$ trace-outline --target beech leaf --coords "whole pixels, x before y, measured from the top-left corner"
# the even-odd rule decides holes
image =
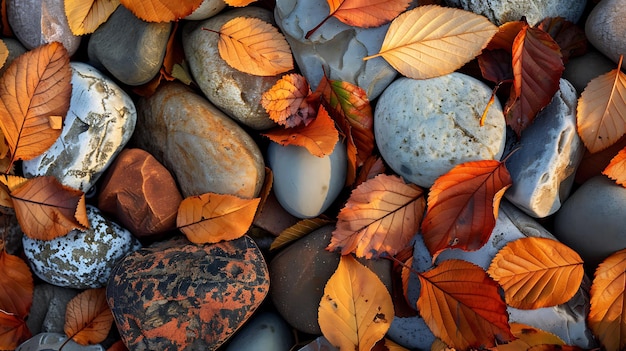
[[[506,305],[499,295],[497,283],[490,279],[482,268],[466,261],[458,260],[445,260],[437,267],[418,275],[421,284],[420,295],[417,302],[417,306],[420,314],[435,336],[440,338],[451,347],[460,350],[484,348],[493,347],[500,343],[511,341],[514,337],[510,330]]]
[[[369,351],[379,340],[383,338],[389,328],[394,317],[394,309],[391,297],[385,286],[376,275],[349,255],[341,256],[338,267],[327,283],[318,310],[318,321],[323,335],[334,345],[343,350],[350,350]]]
[[[32,336],[32,335],[24,319],[15,314],[6,312],[0,308],[0,350],[13,350]]]
[[[294,69],[291,50],[284,36],[271,24],[257,18],[249,17],[236,17],[224,24],[219,32],[218,50],[221,58],[232,67],[242,72],[259,76],[273,76]]]
[[[292,226],[282,231],[276,239],[275,238],[270,247],[270,251],[276,250],[298,239],[307,235],[315,230],[331,223],[333,223],[329,220],[318,218],[309,218],[301,220]]]
[[[616,183],[626,187],[626,148],[624,148],[614,157],[603,171],[602,174],[603,174],[616,181]]]
[[[96,289],[88,289],[74,297],[67,305],[65,317],[64,331],[68,337],[77,343],[83,345],[97,344],[105,340],[112,326],[114,318],[106,299],[106,288],[98,288]]]
[[[587,321],[589,326],[606,351],[613,351],[624,350],[626,347],[626,302],[626,296],[625,292],[626,288],[626,248],[614,253],[607,258],[597,267],[590,291],[590,302],[591,306]]]
[[[198,244],[209,243],[216,243],[225,240],[233,240],[242,237],[250,228],[261,198],[249,199],[243,199],[233,195],[209,193],[200,195],[187,197],[180,204],[177,217],[177,226],[191,242]]]
[[[32,304],[34,287],[33,277],[29,267],[20,257],[9,254],[0,246],[0,310],[14,314],[23,319],[28,315]]]
[[[602,150],[617,142],[626,132],[626,74],[617,68],[609,72],[592,79],[585,88],[578,101],[577,110],[577,129],[582,140],[589,151],[594,153]],[[617,67],[621,67],[622,57],[621,57]]]
[[[363,58],[366,60],[374,57],[381,56],[392,66],[404,76],[416,79],[426,79],[444,75],[455,71],[477,56],[498,30],[487,18],[464,10],[433,5],[417,7],[402,14],[393,20],[388,30],[379,53],[375,55]]]
[[[132,12],[137,17],[148,22],[169,22],[176,21],[191,14],[202,4],[203,0],[181,0],[177,1],[163,0],[120,0],[121,4]]]
[[[64,2],[65,12],[70,29],[74,35],[81,35],[93,33],[102,23],[104,23],[117,8],[120,4],[120,0],[65,0]]]
[[[309,98],[311,91],[309,85],[305,77],[299,74],[288,74],[279,79],[276,84],[262,95],[261,103],[269,115],[272,120],[281,125],[291,128],[304,124],[307,125],[315,118],[317,111],[317,104]]]
[[[24,234],[31,238],[41,240],[51,240],[64,235],[74,229],[85,230],[89,229],[89,221],[87,217],[84,192],[60,184],[54,176],[44,176],[27,179],[15,176],[4,176],[0,180],[8,187],[17,219]]]
[[[425,202],[422,189],[415,184],[406,184],[400,177],[381,174],[372,179],[366,181],[353,190],[346,204],[339,213],[336,228],[332,233],[331,242],[326,249],[331,251],[340,249],[343,256],[353,252],[358,257],[372,258],[385,254],[394,255],[406,247],[418,231],[425,207]]]
[[[534,309],[559,305],[567,302],[578,292],[584,275],[583,261],[577,253],[562,243],[548,238],[530,237],[516,240],[509,243],[498,252],[492,261],[487,273],[504,288],[505,300],[509,306],[520,309]]]
[[[49,121],[50,116],[65,116],[69,108],[71,93],[71,74],[68,52],[61,43],[53,42],[34,49],[20,56],[12,62],[0,79],[0,127],[12,153],[11,163],[16,159],[28,160],[40,155],[54,143],[61,133],[60,129],[51,128]]]
[[[532,347],[539,345],[564,345],[565,343],[560,338],[555,335],[534,327],[519,323],[510,323],[511,332],[517,339],[505,344],[498,345],[495,349],[498,351],[511,351],[528,350]]]
[[[439,252],[447,248],[458,248],[470,251],[477,250],[487,242],[495,225],[499,204],[503,194],[512,183],[511,177],[504,163],[492,160],[472,161],[457,165],[447,173],[439,177],[430,189],[428,197],[428,210],[422,224],[422,232],[426,246],[435,260]]]

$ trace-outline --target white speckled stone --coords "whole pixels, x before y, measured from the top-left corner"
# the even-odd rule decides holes
[[[201,20],[206,19],[213,16],[217,14],[227,6],[224,0],[204,0],[200,6],[191,14],[184,18],[186,20]]]
[[[430,187],[439,176],[447,172],[456,165],[466,161],[500,159],[505,145],[505,121],[500,103],[496,100],[489,110],[483,127],[478,123],[491,95],[491,88],[471,76],[455,73],[431,79],[419,80],[401,78],[393,82],[383,93],[378,100],[374,116],[374,129],[376,141],[383,158],[395,172],[411,182],[424,187]]]
[[[577,22],[581,16],[586,6],[586,0],[445,0],[449,5],[463,8],[469,11],[484,15],[497,25],[507,22],[520,20],[524,15],[531,26],[548,17],[562,17],[573,22]]]
[[[72,66],[72,93],[70,107],[65,119],[61,135],[51,147],[41,155],[23,163],[23,170],[26,177],[49,175],[54,176],[63,184],[87,192],[96,182],[106,168],[129,140],[135,128],[137,114],[134,104],[129,95],[111,80],[89,65],[73,61]]]
[[[626,7],[622,0],[603,0],[594,7],[587,18],[585,25],[585,32],[588,40],[593,46],[616,63],[619,62],[620,55],[626,53],[626,38],[624,34],[626,31],[626,21],[623,20],[626,16]],[[626,66],[623,62],[622,67]]]
[[[511,175],[513,185],[504,193],[507,199],[531,216],[541,218],[548,216],[556,212],[569,194],[573,184],[575,173],[584,153],[584,146],[577,132],[576,117],[577,93],[573,86],[565,80],[561,79],[560,88],[548,106],[538,114],[533,123],[523,131],[519,143],[511,145],[510,149],[518,149],[508,159],[506,165]]]
[[[64,236],[47,241],[23,237],[24,252],[33,270],[38,277],[51,284],[59,286],[81,289],[101,287],[105,285],[116,262],[131,252],[139,249],[141,246],[137,239],[127,230],[103,217],[96,207],[87,205],[87,214],[91,227],[85,231],[74,230]]]
[[[363,57],[378,53],[389,25],[385,25],[374,28],[360,28],[347,25],[332,17],[316,30],[310,38],[305,38],[306,33],[320,23],[330,13],[327,0],[277,0],[275,10],[276,21],[290,45],[296,61],[302,73],[314,90],[325,73],[330,79],[347,81],[357,85],[364,89],[370,99],[376,98],[393,80],[398,73],[381,57],[363,61]]]

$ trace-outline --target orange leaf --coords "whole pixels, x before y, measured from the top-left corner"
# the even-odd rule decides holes
[[[269,115],[272,120],[281,125],[291,128],[298,126],[302,124],[307,125],[316,117],[317,107],[315,102],[307,98],[311,93],[310,87],[305,77],[299,74],[289,74],[284,76],[271,88],[262,95],[261,103]]]
[[[492,160],[467,162],[456,166],[451,170],[437,179],[431,188],[428,198],[428,210],[422,224],[422,231],[425,243],[434,260],[439,252],[447,248],[458,248],[471,251],[479,249],[486,243],[495,225],[499,203],[504,192],[512,183],[510,175],[503,162]]]
[[[61,43],[54,42],[39,47],[22,55],[12,62],[0,79],[0,126],[12,153],[12,162],[18,159],[26,160],[38,156],[50,147],[56,140],[61,133],[60,129],[50,128],[50,116],[65,116],[69,108],[71,93],[71,74],[68,52]]]
[[[8,58],[9,54],[9,50],[6,44],[3,40],[0,40],[0,68],[2,68],[6,62]]]
[[[503,24],[498,27],[498,31],[491,39],[489,43],[486,48],[488,50],[494,50],[501,49],[505,50],[510,53],[512,52],[513,43],[519,32],[528,24],[523,21],[511,21]]]
[[[626,248],[614,253],[602,262],[596,270],[590,293],[590,301],[591,305],[588,317],[588,325],[607,351],[616,351],[626,349],[626,296],[625,292],[626,288]]]
[[[141,19],[148,22],[169,22],[176,21],[191,14],[202,4],[203,0],[181,0],[177,1],[163,0],[120,0],[121,4],[132,12],[136,16]]]
[[[506,344],[498,345],[495,349],[498,351],[511,351],[528,350],[532,347],[539,345],[549,344],[552,345],[563,345],[565,344],[560,338],[555,335],[534,327],[518,323],[510,323],[511,331],[512,333],[517,339]]]
[[[106,300],[106,288],[98,288],[96,289],[89,289],[74,297],[67,305],[65,319],[64,331],[69,338],[82,345],[96,344],[105,340],[112,326],[114,318]]]
[[[611,160],[608,166],[603,170],[602,174],[603,174],[616,181],[616,183],[626,187],[626,148],[624,148],[613,158]]]
[[[331,154],[335,146],[339,140],[339,134],[335,127],[335,124],[326,111],[324,107],[320,105],[317,116],[312,122],[305,126],[302,125],[294,128],[283,129],[279,128],[267,132],[262,134],[278,144],[285,145],[294,145],[304,147],[313,155],[319,157],[324,157]]]
[[[378,27],[391,21],[401,13],[406,10],[412,1],[410,0],[327,0],[329,7],[329,15],[325,18],[315,27],[308,32],[305,37],[307,39],[330,18],[334,17],[347,25],[365,28]]]
[[[116,342],[107,349],[106,351],[128,351],[128,349],[122,340],[119,340]]]
[[[225,3],[230,6],[237,7],[244,7],[252,3],[258,1],[256,0],[224,0]]]
[[[16,315],[0,309],[0,350],[13,350],[23,342],[31,337],[32,335],[24,319]]]
[[[363,183],[353,190],[344,208],[340,211],[336,228],[332,234],[331,241],[326,250],[341,249],[342,256],[353,252],[358,257],[373,258],[385,253],[393,255],[405,248],[418,231],[425,205],[422,189],[415,184],[406,184],[399,176],[379,175]]]
[[[626,74],[618,68],[593,79],[586,86],[578,101],[577,110],[577,124],[578,132],[588,150],[593,153],[603,150],[618,141],[626,132]],[[621,67],[622,57],[617,67]]]
[[[32,274],[27,264],[19,257],[7,253],[4,249],[0,248],[0,309],[8,313],[16,315],[24,320],[29,313],[32,303],[34,286]]]
[[[186,198],[180,204],[177,217],[177,226],[187,237],[190,241],[197,244],[208,243],[215,243],[225,240],[234,240],[244,235],[250,227],[257,209],[260,199],[244,199],[231,195],[223,194],[208,193]]]
[[[394,310],[392,301],[388,291],[377,275],[355,260],[352,256],[347,255],[341,257],[338,267],[325,286],[324,294],[320,302],[318,313],[318,321],[323,335],[334,345],[343,350],[350,350],[369,351],[377,341],[383,338],[389,328],[394,316]]]
[[[448,260],[443,262],[438,266],[424,273],[418,275],[421,285],[420,295],[417,304],[420,314],[435,336],[440,338],[451,347],[461,350],[476,348],[494,347],[498,343],[508,342],[514,338],[509,327],[506,306],[499,295],[497,283],[490,279],[482,268],[466,261],[458,260]]]
[[[584,275],[583,262],[577,253],[562,243],[548,238],[530,237],[516,240],[509,243],[499,251],[492,261],[487,273],[503,287],[507,304],[518,309],[534,309],[555,306],[569,301],[578,291]]]
[[[291,50],[284,36],[271,24],[257,18],[249,17],[236,17],[224,24],[218,32],[219,36],[218,49],[220,57],[232,67],[244,73],[261,76],[273,76],[294,69]],[[205,28],[208,31],[213,31]]]
[[[28,179],[15,176],[6,176],[0,179],[8,187],[18,221],[23,232],[30,238],[42,240],[50,240],[65,235],[74,229],[85,230],[89,228],[89,223],[86,211],[84,192],[62,185],[54,176],[45,176]]]
[[[120,0],[65,0],[64,2],[65,12],[70,29],[74,35],[81,35],[93,33],[102,23],[104,23],[117,8],[120,4]]]
[[[371,179],[380,174],[385,173],[386,168],[383,162],[382,158],[378,157],[379,156],[370,155],[364,162],[362,167],[354,183],[354,186],[358,186],[365,181]]]

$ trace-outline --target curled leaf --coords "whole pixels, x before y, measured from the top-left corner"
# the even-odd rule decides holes
[[[548,33],[555,41],[559,45],[561,53],[563,56],[563,62],[567,63],[570,57],[581,56],[587,52],[588,42],[584,30],[572,22],[567,20],[562,17],[549,17],[551,18],[546,18],[536,25],[536,27]]]
[[[64,331],[69,338],[82,345],[96,344],[105,340],[113,324],[113,315],[106,301],[106,292],[105,288],[98,288],[96,289],[89,289],[75,296],[67,305],[65,319]]]
[[[308,218],[299,221],[297,223],[281,232],[279,236],[274,240],[270,246],[270,251],[276,250],[298,239],[307,235],[315,230],[331,223],[333,223],[329,220],[318,218]]]
[[[510,323],[511,331],[512,333],[517,339],[505,344],[499,345],[496,347],[497,351],[509,351],[528,350],[532,347],[540,345],[564,345],[565,343],[557,336],[540,329],[519,323]]]

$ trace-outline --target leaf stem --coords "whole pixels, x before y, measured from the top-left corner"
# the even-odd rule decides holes
[[[333,16],[329,14],[329,15],[325,18],[316,26],[305,34],[305,39],[309,39],[310,36],[318,29],[329,19]]]

